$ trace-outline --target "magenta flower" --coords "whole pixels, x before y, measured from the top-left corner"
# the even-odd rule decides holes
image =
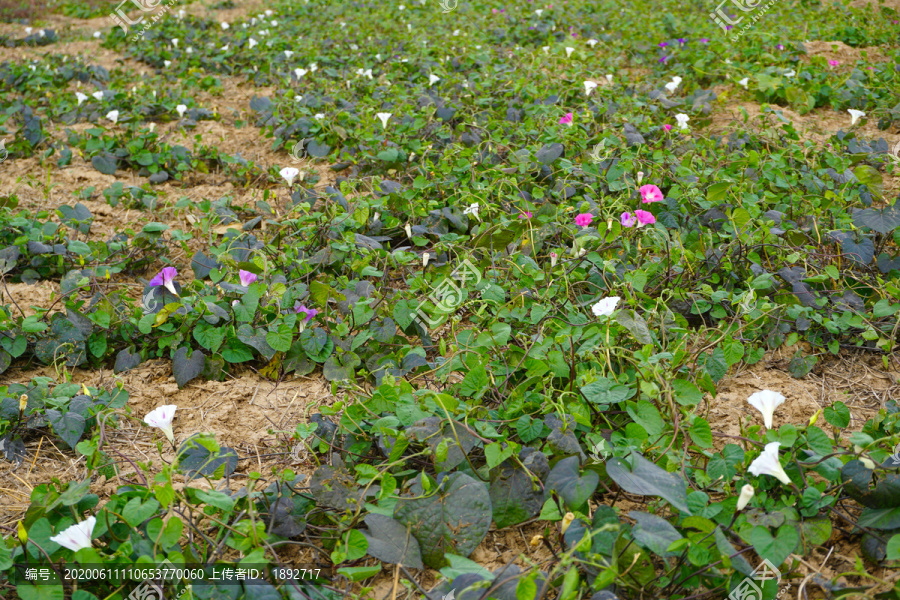
[[[664,55],[660,58],[659,58],[658,62],[663,63],[665,63],[668,59],[669,57]]]
[[[639,226],[650,224],[654,224],[656,220],[652,213],[643,210],[637,209],[634,214],[638,222]]]
[[[253,273],[243,270],[239,270],[239,278],[242,286],[248,286],[257,280],[257,275]]]
[[[698,41],[700,41],[700,43],[706,44],[710,41],[709,40],[708,38],[702,38]]]
[[[636,226],[637,221],[636,217],[629,212],[623,212],[620,218],[621,223],[623,227],[630,228]]]
[[[518,219],[531,219],[533,216],[532,212],[528,211],[525,212],[519,215]]]
[[[647,203],[660,202],[664,200],[664,197],[661,191],[656,185],[648,184],[639,188],[643,203]]]
[[[304,322],[308,323],[311,319],[317,315],[318,311],[317,309],[311,309],[304,306],[306,305],[300,304],[298,300],[294,306],[295,313],[300,314],[304,314]]]
[[[734,26],[732,25],[727,25],[726,28],[726,30],[730,30],[733,29]]]
[[[686,38],[678,38],[677,41],[682,45],[686,44]]]
[[[573,122],[573,118],[574,116],[572,112],[569,112],[564,116],[560,118],[559,123],[560,124],[571,126]]]
[[[593,215],[590,213],[582,213],[577,215],[575,219],[576,225],[582,227],[586,227],[590,225],[593,220]]]
[[[784,50],[784,45],[779,43],[779,44],[776,45],[776,49],[780,50]]]
[[[173,282],[178,273],[175,267],[164,267],[149,283],[150,286],[163,286],[173,294],[178,295]]]
[[[672,125],[670,124],[665,124],[662,126],[665,131],[667,131],[667,132],[672,130]]]
[[[837,60],[829,60],[828,62],[829,66],[830,66],[834,67],[839,65],[841,63]]]
[[[668,42],[661,42],[657,45],[662,48],[663,48],[668,46]]]

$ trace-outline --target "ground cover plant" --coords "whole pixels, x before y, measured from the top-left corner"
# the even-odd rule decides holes
[[[896,4],[803,2],[705,7],[658,0],[650,7],[625,3],[359,2],[227,2],[131,7],[132,27],[110,26],[114,5],[53,3],[27,21],[0,26],[0,489],[10,507],[0,520],[1,595],[25,600],[157,598],[406,598],[506,599],[897,598],[900,594],[900,408],[897,404],[900,315],[900,17]],[[822,380],[848,359],[891,382],[864,411],[855,401],[861,378],[844,395],[811,402],[792,385]],[[218,436],[203,425],[214,393],[249,378],[257,391],[231,400],[235,417]],[[322,390],[265,410],[255,403],[262,385],[279,391],[297,383]],[[723,399],[736,377],[751,371],[759,382],[726,407]],[[68,467],[42,480],[32,475],[51,448]]]

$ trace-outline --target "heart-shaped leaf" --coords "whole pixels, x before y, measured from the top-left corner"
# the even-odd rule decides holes
[[[95,169],[104,174],[111,175],[115,175],[117,168],[117,160],[115,156],[109,153],[102,153],[104,154],[99,154],[92,157],[91,162]]]
[[[609,459],[606,464],[607,474],[626,492],[639,495],[650,495],[662,497],[675,507],[684,512],[692,514],[687,505],[686,482],[676,474],[667,472],[655,464],[638,454],[632,454],[629,459],[631,466],[626,461],[616,457]]]
[[[227,476],[234,472],[238,463],[238,455],[234,449],[227,447],[219,447],[212,437],[196,434],[184,442],[179,448],[177,455],[177,466],[188,475],[188,479],[194,479],[201,475],[212,476],[216,474],[217,470],[222,469],[222,476]]]
[[[784,524],[778,530],[774,537],[766,527],[757,526],[751,531],[750,538],[755,550],[760,557],[768,560],[776,567],[780,566],[797,547],[800,541],[800,536],[796,528],[790,524]]]
[[[632,530],[632,535],[638,543],[659,556],[664,557],[679,555],[679,552],[671,552],[667,550],[671,544],[684,538],[667,520],[651,514],[631,510],[629,514],[636,522]]]
[[[132,353],[127,349],[122,349],[117,355],[114,367],[114,373],[121,373],[137,367],[142,361],[140,353],[136,351]]]
[[[491,522],[492,510],[490,496],[484,484],[461,472],[455,472],[444,478],[435,493],[427,497],[398,500],[393,516],[402,524],[408,526],[419,543],[424,564],[438,570],[446,564],[445,554],[449,552],[468,557],[486,536]]]
[[[392,564],[400,564],[417,569],[423,569],[421,551],[418,542],[412,535],[408,527],[393,518],[381,514],[371,513],[364,518],[369,531],[363,533],[369,543],[367,552],[376,559]]]
[[[568,508],[573,510],[584,506],[599,484],[599,477],[596,472],[589,470],[579,475],[579,466],[580,460],[578,456],[570,456],[559,461],[550,472],[545,483],[545,491],[548,496],[550,491],[555,491],[563,500]]]
[[[533,477],[540,481],[545,480],[549,471],[549,464],[546,457],[542,452],[526,447],[520,453],[519,458],[528,470],[528,472],[511,459],[505,461],[493,470],[489,492],[492,504],[494,521],[498,529],[522,522],[539,514],[544,502],[544,494],[541,488],[533,481]]]
[[[188,358],[188,347],[184,346],[175,351],[173,358],[172,367],[174,377],[179,388],[183,388],[188,382],[200,375],[204,368],[206,356],[200,350],[194,350],[192,354]]]

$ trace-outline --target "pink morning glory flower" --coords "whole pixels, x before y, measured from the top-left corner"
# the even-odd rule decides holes
[[[698,41],[700,41],[700,43],[706,44],[710,41],[709,40],[708,38],[702,38]]]
[[[645,203],[660,202],[664,200],[664,197],[660,189],[656,185],[648,184],[638,188],[642,197],[642,202]]]
[[[569,112],[564,116],[560,118],[559,123],[560,124],[571,126],[573,122],[573,118],[574,116],[572,112]]]
[[[150,286],[164,286],[173,294],[178,295],[173,282],[178,273],[175,267],[164,267],[149,283]]]
[[[835,67],[833,66],[837,66],[841,63],[837,60],[829,60],[828,62],[829,66]]]
[[[582,213],[577,215],[575,219],[576,225],[582,227],[586,227],[590,225],[593,220],[593,215],[590,213]]]
[[[665,131],[667,131],[667,132],[672,130],[672,125],[670,124],[665,124],[662,126]]]
[[[304,314],[304,322],[308,322],[317,315],[318,311],[317,309],[311,309],[304,306],[306,305],[300,304],[298,300],[294,306],[295,313],[300,314]]]
[[[531,219],[533,215],[531,211],[527,211],[519,215],[518,219]]]
[[[638,222],[639,226],[650,224],[654,224],[656,220],[652,213],[643,210],[637,209],[634,214]]]
[[[776,45],[776,49],[780,50],[784,50],[784,45],[779,43],[779,44]]]
[[[620,218],[620,221],[623,227],[630,228],[636,226],[637,221],[636,217],[629,212],[623,212]]]
[[[257,281],[257,275],[248,271],[240,270],[239,275],[240,281],[242,286],[248,286],[253,282]]]

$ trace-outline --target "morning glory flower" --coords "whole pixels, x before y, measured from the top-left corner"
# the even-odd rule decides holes
[[[567,58],[571,57],[571,55],[574,51],[575,49],[572,47],[566,47],[565,50]]]
[[[746,89],[748,88],[749,78],[750,77],[746,77],[741,80],[737,81],[739,82],[737,83]]]
[[[473,203],[466,208],[463,212],[464,215],[471,215],[475,218],[480,220],[479,213],[480,207],[479,203]]]
[[[668,59],[669,57],[664,55],[658,59],[658,62],[663,63],[665,63]]]
[[[533,213],[530,211],[525,211],[525,212],[518,215],[519,220],[520,219],[530,219],[533,217]]]
[[[304,323],[307,323],[318,314],[318,309],[312,309],[305,307],[305,305],[301,304],[297,301],[294,306],[294,312],[298,314],[304,314]]]
[[[582,227],[587,227],[592,223],[594,216],[590,213],[581,213],[576,216],[575,221],[576,225]]]
[[[559,124],[563,124],[569,126],[571,126],[573,122],[573,116],[574,116],[572,112],[570,112],[565,115],[559,119]]]
[[[544,9],[538,9],[534,12],[540,17],[544,11],[542,10]]]
[[[257,275],[251,272],[243,270],[239,270],[239,278],[242,286],[248,286],[254,282],[258,279]]]
[[[293,184],[293,180],[299,175],[299,170],[295,168],[291,167],[286,167],[280,170],[280,174],[285,180],[290,188]]]
[[[179,40],[178,38],[172,38],[170,41],[175,48],[177,48]]]
[[[150,286],[163,286],[173,294],[177,296],[178,294],[173,282],[178,273],[176,268],[172,267],[164,267],[149,283]]]
[[[598,84],[596,82],[587,80],[584,83],[586,95],[588,95],[589,96],[592,91],[597,88]]]
[[[422,258],[423,268],[427,267],[427,265],[430,259],[430,253],[426,252],[422,254]]]
[[[657,45],[661,48],[667,47],[668,46],[668,42],[667,42],[663,41],[665,42],[661,42]]]
[[[860,117],[864,117],[866,114],[865,112],[854,109],[848,109],[848,112],[851,116],[851,125],[856,124]]]
[[[638,223],[638,227],[650,224],[654,224],[656,220],[652,213],[642,210],[638,209],[633,212]]]
[[[102,100],[104,95],[102,91],[98,91],[91,94],[97,101]]]
[[[102,36],[102,32],[98,31],[96,31],[93,33],[93,37],[95,38],[99,38]]]
[[[608,74],[605,76],[607,80],[611,85],[613,82],[613,76],[612,74]]]
[[[433,74],[429,74],[429,87],[430,87],[435,83],[439,81],[440,81],[440,77],[437,76]]]
[[[785,402],[785,397],[781,394],[777,392],[769,390],[764,390],[752,394],[748,399],[748,403],[762,413],[765,425],[767,429],[772,429],[773,415],[776,408]]]
[[[796,71],[794,70],[790,70],[784,73],[785,78],[786,77],[791,78],[795,76],[796,75]]]
[[[680,129],[688,129],[687,124],[689,120],[689,116],[683,113],[678,113],[675,117]]]
[[[776,49],[780,50],[784,50],[784,45],[779,43],[779,44],[776,45]]]
[[[383,127],[383,129],[386,129],[387,124],[392,115],[391,113],[385,113],[381,112],[383,113],[378,113],[377,112],[376,117],[381,120]]]
[[[172,423],[177,407],[176,405],[165,405],[157,408],[146,415],[143,420],[151,427],[160,429],[166,436],[170,442],[174,444],[174,435],[172,429]]]
[[[671,82],[665,84],[666,89],[671,93],[675,91],[681,82],[682,78],[678,76],[674,76]]]
[[[700,43],[706,44],[710,41],[709,40],[708,38],[702,38],[698,41],[700,41]]]
[[[114,110],[107,113],[106,118],[116,124],[119,116],[119,112],[118,110]]]
[[[550,255],[551,263],[551,267],[555,267],[558,261],[558,254],[555,252],[551,252]]]
[[[664,196],[658,186],[652,184],[648,184],[639,188],[643,203],[647,203],[660,202],[664,200]]]
[[[251,49],[255,46],[259,44],[258,43],[253,37],[249,38],[249,41],[248,45],[249,49]]]
[[[178,104],[176,108],[177,113],[178,111],[179,117],[183,117],[183,116],[187,109],[187,106],[183,104]]]
[[[751,464],[748,469],[750,473],[758,477],[764,475],[769,475],[775,477],[785,484],[790,484],[791,480],[782,467],[779,460],[779,454],[780,442],[771,442],[766,445],[764,450]]]
[[[226,22],[221,22],[220,24],[222,29],[225,30],[229,29],[230,25]]]
[[[75,92],[77,103],[79,106],[89,97],[84,94],[80,92]]]
[[[841,63],[837,60],[828,60],[828,64],[833,67],[837,66]]]
[[[298,80],[304,76],[309,72],[305,69],[297,68],[293,70],[295,75]]]
[[[594,38],[587,40],[587,44],[591,46],[593,48],[599,41],[596,39],[592,39]]]
[[[663,124],[662,128],[667,132],[672,130],[672,125],[670,124]]]
[[[286,57],[287,58],[289,59],[293,56],[294,52],[290,50],[285,50],[284,53]]]
[[[621,299],[620,297],[615,296],[602,299],[592,306],[592,311],[595,316],[599,317],[612,315]]]
[[[754,489],[751,484],[747,484],[742,487],[740,495],[738,500],[736,509],[738,512],[744,509],[747,505],[754,495]]]
[[[636,217],[629,212],[626,211],[621,214],[620,221],[622,225],[627,228],[634,227],[637,223]]]
[[[96,517],[92,516],[83,521],[72,525],[55,536],[50,536],[50,540],[70,550],[75,551],[91,547],[91,538],[96,521]]]

